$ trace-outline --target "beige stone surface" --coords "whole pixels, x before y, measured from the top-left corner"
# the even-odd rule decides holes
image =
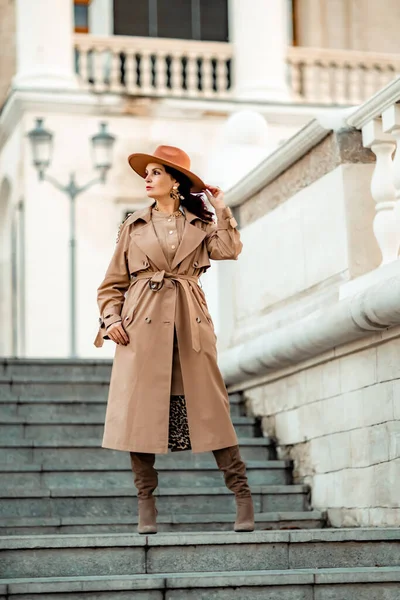
[[[398,22],[400,18],[400,4],[395,0],[382,0],[378,2],[374,0],[297,0],[297,13],[298,17],[296,22],[299,45],[316,47],[348,49],[375,52],[398,53]]]
[[[365,348],[355,345],[349,354],[343,354],[329,361],[303,369],[245,392],[248,403],[262,419],[263,427],[278,440],[278,457],[294,459],[294,476],[296,482],[308,482],[312,488],[312,503],[315,508],[328,510],[329,519],[334,526],[386,526],[400,524],[400,511],[398,507],[400,472],[400,382],[397,364],[400,343],[398,337],[381,339],[372,346],[365,342]]]
[[[342,164],[369,164],[374,162],[374,156],[371,151],[362,146],[361,132],[354,130],[344,130],[337,132],[332,132],[319,144],[273,181],[264,189],[250,199],[240,205],[239,215],[242,228],[271,211],[303,189],[307,187]]]
[[[4,101],[12,79],[16,71],[15,35],[16,22],[15,21],[15,4],[14,0],[0,0],[0,88],[0,108]]]

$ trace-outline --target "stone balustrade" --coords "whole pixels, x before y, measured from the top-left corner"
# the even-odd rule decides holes
[[[400,70],[400,55],[343,50],[302,47],[289,47],[287,54],[289,84],[295,100],[299,102],[333,105],[356,105],[363,102],[393,79]]]
[[[95,36],[83,34],[75,34],[75,49],[76,71],[83,86],[95,92],[112,92],[142,95],[210,98],[223,98],[231,95],[231,69],[232,47],[229,43],[217,42],[203,42],[188,40],[117,36]]]
[[[376,212],[373,224],[373,231],[382,255],[381,266],[397,260],[400,246],[400,151],[399,147],[400,131],[400,78],[397,78],[388,86],[375,95],[352,114],[347,120],[348,124],[362,131],[362,137],[364,146],[371,149],[376,158],[375,168],[371,179],[371,193],[375,203]]]
[[[124,36],[99,36],[76,34],[74,39],[75,55],[75,67],[82,86],[96,92],[110,92],[140,95],[209,98],[234,98],[233,68],[234,50],[230,43]],[[363,102],[393,79],[400,70],[400,55],[302,47],[289,47],[287,51],[287,82],[294,102],[310,104],[335,105],[356,105]]]

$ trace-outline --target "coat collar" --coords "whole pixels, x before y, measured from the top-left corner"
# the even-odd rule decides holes
[[[137,229],[132,232],[135,242],[159,269],[163,269],[167,271],[175,269],[203,240],[208,233],[201,228],[192,225],[192,221],[199,218],[191,212],[185,208],[184,211],[186,221],[182,238],[170,268],[158,240],[153,227],[151,225],[151,206],[136,211],[130,218],[131,223],[141,220],[145,221],[146,225]]]
[[[138,210],[133,213],[130,218],[130,222],[133,223],[139,220],[144,220],[147,224],[151,219],[151,210],[155,204],[155,202],[149,206]],[[199,219],[204,222],[209,223],[206,219],[199,217],[187,209],[187,208],[180,205],[179,209],[181,210],[185,217],[190,223],[196,219]]]

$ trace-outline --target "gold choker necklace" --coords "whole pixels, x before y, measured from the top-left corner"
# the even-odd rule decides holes
[[[179,209],[174,212],[170,214],[166,213],[165,214],[170,217],[172,216],[177,217],[182,216],[182,213],[180,209]],[[156,204],[153,208],[157,211],[159,212],[163,212],[165,211],[160,211]]]

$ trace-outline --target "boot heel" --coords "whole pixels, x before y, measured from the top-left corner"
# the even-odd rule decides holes
[[[234,531],[239,532],[249,532],[254,531],[254,509],[251,495],[247,497],[236,497],[236,505],[237,509],[236,520],[234,526]]]
[[[138,510],[139,520],[137,530],[139,534],[153,534],[157,533],[156,517],[158,513],[157,509],[155,505],[155,499],[153,496],[149,498],[138,498]]]

